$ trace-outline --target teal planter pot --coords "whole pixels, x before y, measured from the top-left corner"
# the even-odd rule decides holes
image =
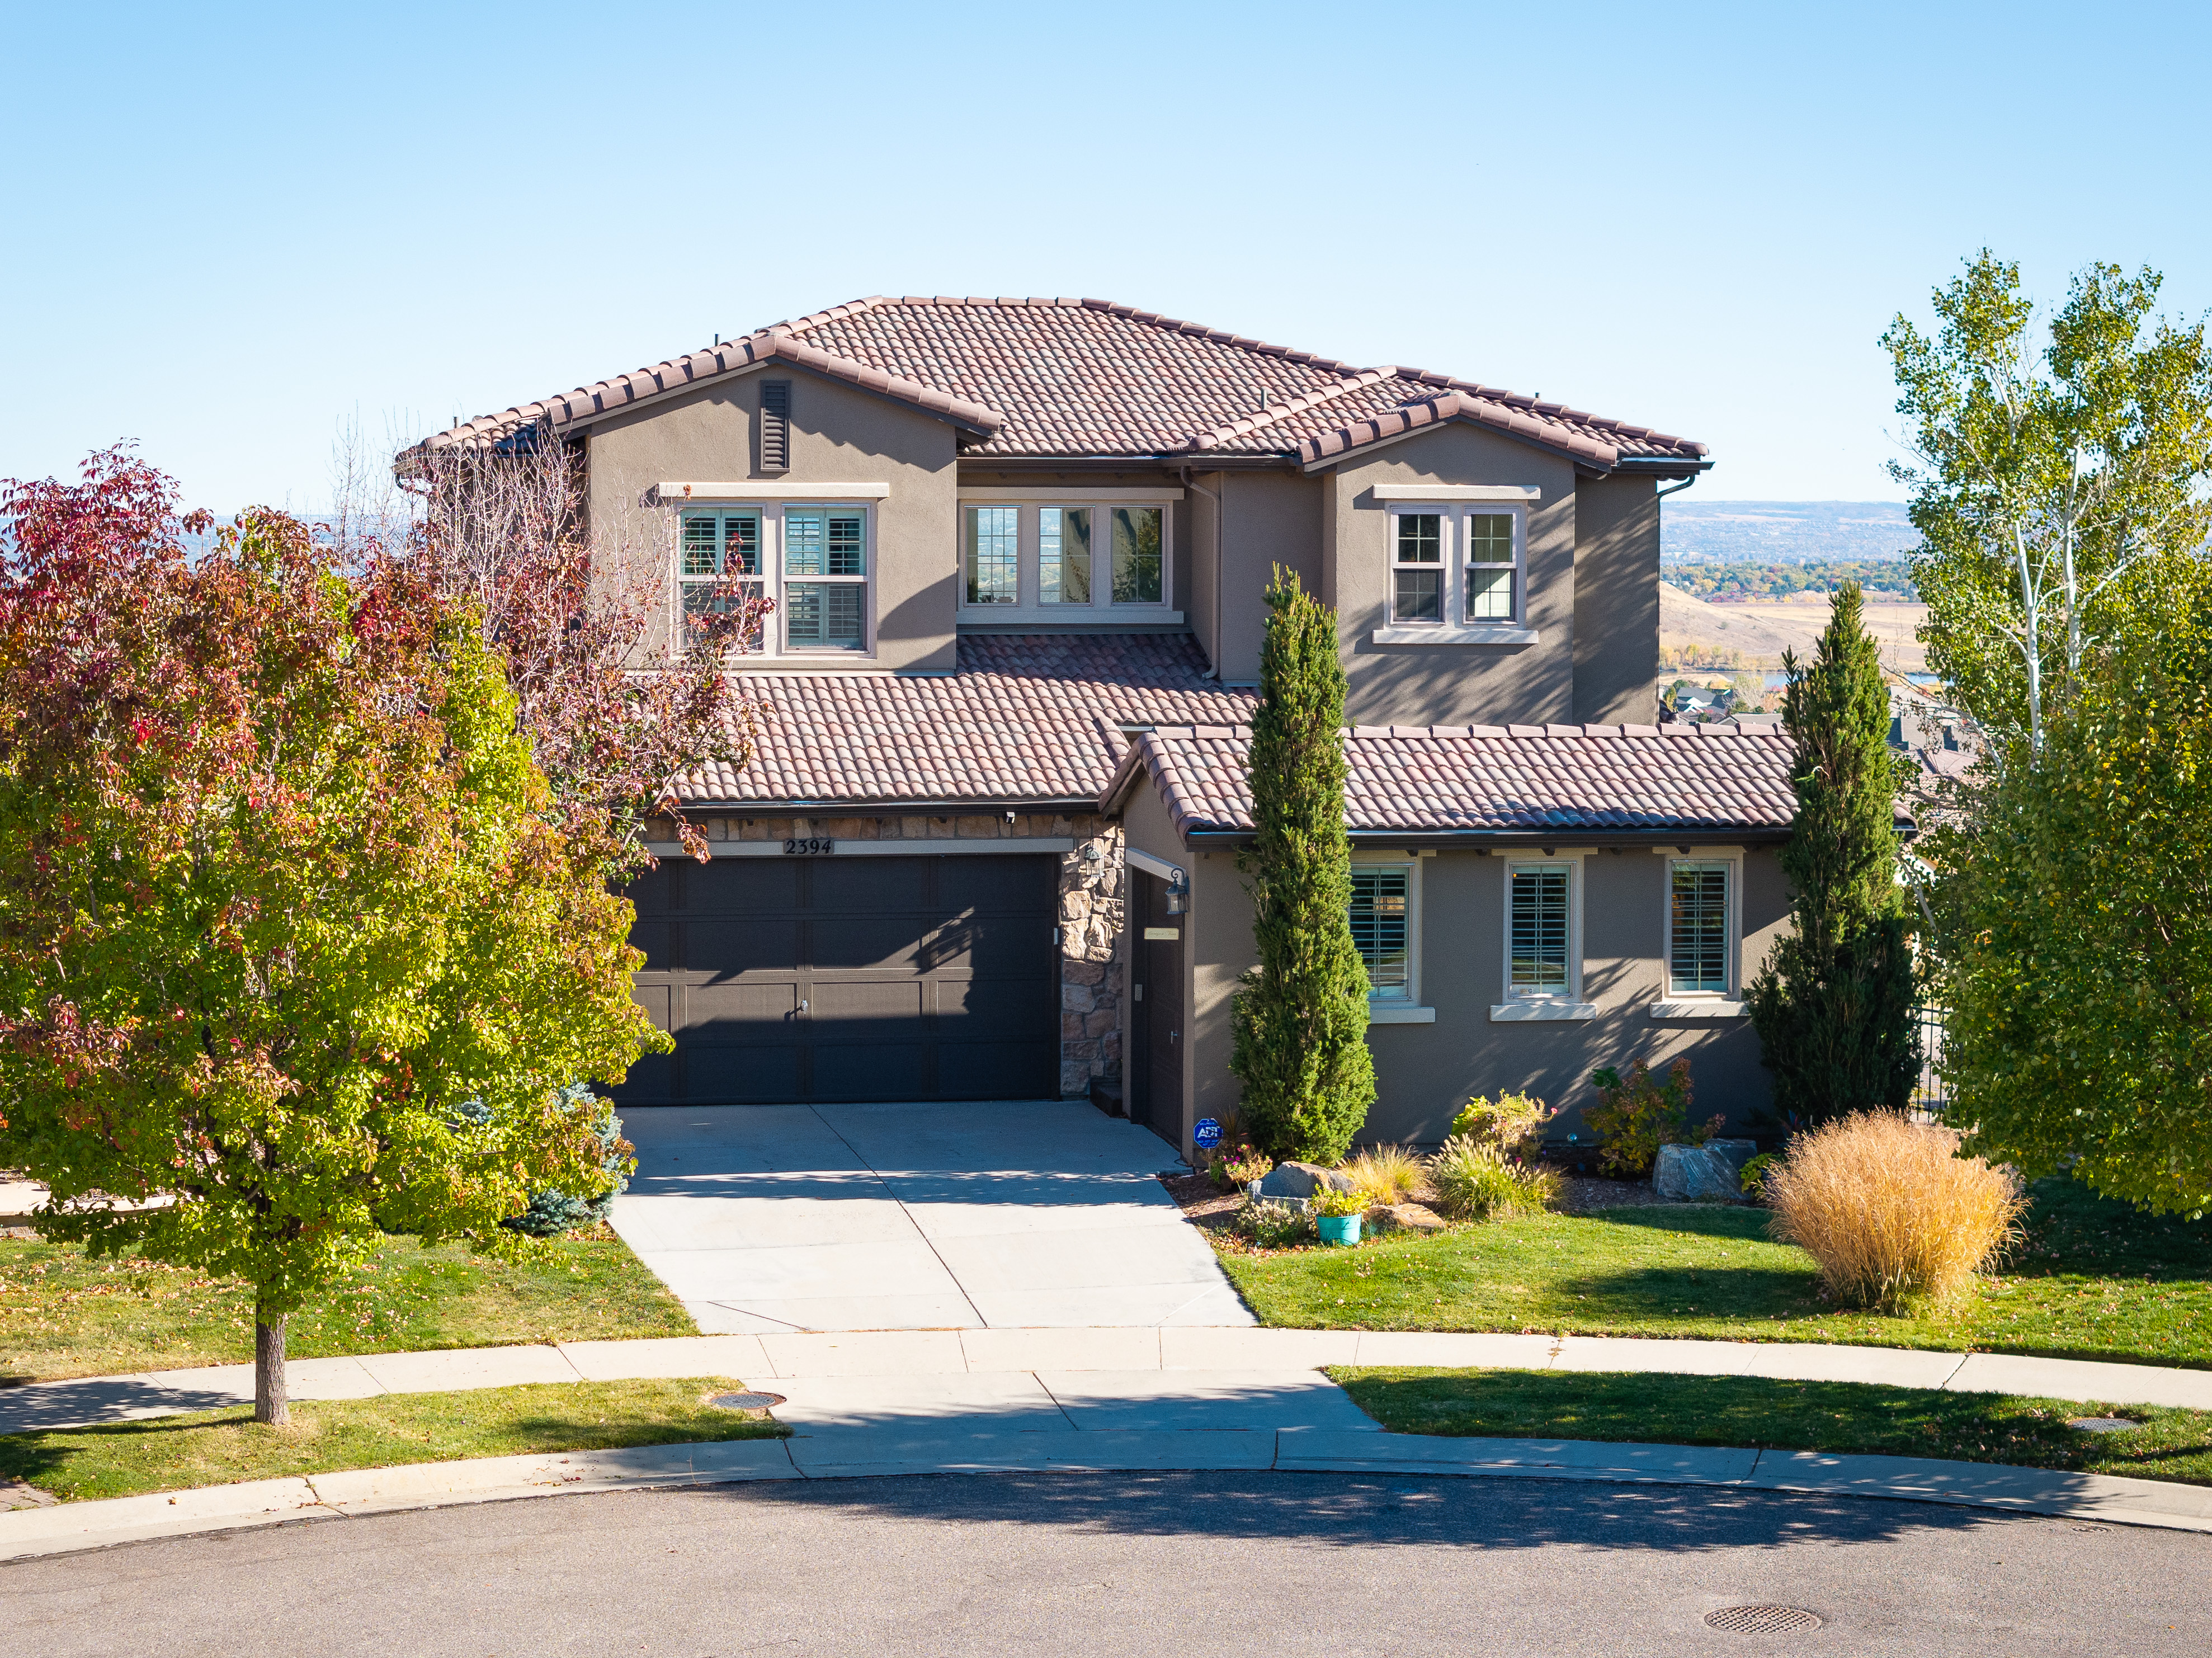
[[[1321,1242],[1325,1244],[1350,1246],[1358,1244],[1360,1237],[1362,1216],[1355,1214],[1344,1216],[1324,1216],[1316,1218]]]

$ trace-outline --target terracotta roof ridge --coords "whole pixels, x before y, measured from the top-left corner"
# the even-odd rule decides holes
[[[1430,426],[1462,417],[1566,454],[1609,471],[1618,464],[1619,448],[1587,436],[1554,421],[1474,393],[1446,386],[1434,397],[1355,421],[1340,428],[1304,440],[1297,451],[1303,464],[1310,465]],[[1419,380],[1419,372],[1401,371],[1401,378]]]
[[[1709,452],[1705,444],[1658,431],[1654,428],[1580,410],[1571,405],[1425,370],[1401,368],[1397,372],[1404,378],[1513,409],[1553,423],[1572,422],[1618,434],[1626,439],[1670,448],[1686,456],[1702,456]]]
[[[1264,409],[1185,439],[1180,446],[1184,451],[1200,452],[1236,437],[1246,435],[1389,378],[1398,372],[1389,367],[1360,370],[1330,384],[1272,403]]]
[[[783,360],[916,405],[987,433],[995,433],[1005,424],[1004,416],[977,401],[821,349],[796,337],[779,323],[750,334],[491,416],[478,416],[424,439],[416,448],[432,449],[495,439],[543,420],[557,428],[770,361]]]

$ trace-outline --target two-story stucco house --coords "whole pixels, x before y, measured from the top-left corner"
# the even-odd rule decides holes
[[[678,1047],[637,1066],[623,1092],[634,1103],[1030,1098],[1120,1082],[1128,1113],[1186,1151],[1199,1118],[1231,1115],[1228,1001],[1254,950],[1236,855],[1250,827],[1244,762],[1271,568],[1291,569],[1339,615],[1349,699],[1354,930],[1369,964],[1379,1094],[1367,1138],[1434,1141],[1468,1094],[1513,1088],[1578,1105],[1593,1066],[1692,1056],[1704,1108],[1743,1112],[1767,1097],[1739,993],[1787,910],[1775,853],[1792,811],[1784,740],[1750,723],[1656,725],[1660,495],[1710,466],[1703,445],[1434,373],[1352,366],[1097,301],[878,297],[842,306],[445,432],[430,442],[483,444],[532,422],[584,451],[594,534],[652,562],[671,626],[715,574],[735,564],[776,602],[765,638],[737,665],[771,714],[754,764],[702,780],[687,803],[713,840],[710,863],[670,858],[638,888],[639,996]]]

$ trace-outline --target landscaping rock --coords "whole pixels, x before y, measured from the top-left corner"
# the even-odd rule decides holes
[[[1366,1229],[1378,1235],[1398,1231],[1409,1231],[1423,1235],[1446,1230],[1447,1223],[1432,1211],[1418,1203],[1406,1202],[1393,1206],[1378,1206],[1370,1209],[1365,1215]]]
[[[1707,1141],[1705,1149],[1717,1152],[1727,1158],[1740,1177],[1745,1165],[1757,1152],[1757,1142],[1750,1139],[1717,1139]]]
[[[1727,1156],[1711,1146],[1664,1145],[1660,1148],[1653,1174],[1653,1188],[1663,1200],[1696,1202],[1740,1202],[1743,1199],[1735,1167]]]
[[[1310,1199],[1316,1188],[1324,1187],[1344,1191],[1353,1190],[1353,1183],[1348,1175],[1310,1163],[1293,1162],[1280,1163],[1258,1183],[1255,1191],[1260,1197]]]

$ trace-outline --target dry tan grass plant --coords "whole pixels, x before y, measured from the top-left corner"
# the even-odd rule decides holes
[[[1385,1145],[1365,1149],[1343,1165],[1342,1172],[1352,1179],[1357,1190],[1367,1195],[1373,1205],[1393,1206],[1407,1199],[1421,1185],[1425,1171],[1424,1160],[1407,1145]]]
[[[1426,1163],[1425,1169],[1439,1208],[1452,1218],[1484,1220],[1545,1208],[1557,1195],[1559,1181],[1554,1172],[1515,1160],[1494,1145],[1469,1136],[1454,1136]]]
[[[1857,1113],[1797,1136],[1765,1179],[1761,1193],[1774,1212],[1773,1236],[1805,1248],[1819,1264],[1826,1291],[1839,1301],[1905,1315],[1954,1303],[1969,1291],[1978,1273],[2019,1236],[2018,1219],[2026,1204],[2021,1182],[2013,1170],[1956,1155],[1961,1137],[1956,1130],[1911,1122],[1898,1113]]]

